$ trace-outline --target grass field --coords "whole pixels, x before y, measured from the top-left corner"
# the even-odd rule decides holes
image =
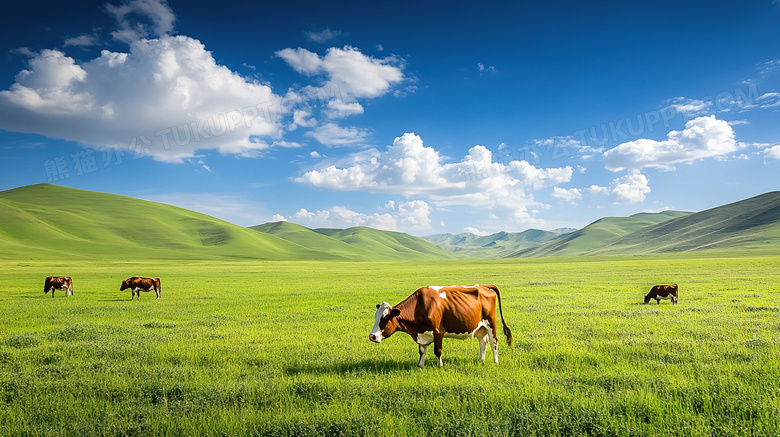
[[[362,263],[312,262],[62,262],[0,263],[0,433],[10,435],[484,435],[778,435],[780,431],[780,255],[709,254],[561,259]],[[436,368],[432,352],[424,369],[417,369],[417,346],[403,333],[375,345],[367,340],[377,302],[397,303],[421,285],[495,282],[501,289],[506,319],[514,334],[515,346],[509,350],[500,336],[499,365],[478,363],[478,341],[444,340],[444,368]],[[121,280],[135,274],[162,278],[162,299],[156,302],[151,292],[132,302],[129,291],[119,292]],[[655,283],[679,283],[680,304],[641,305],[643,296]],[[54,299],[41,292],[46,275],[72,275],[75,295],[67,299],[59,290]]]

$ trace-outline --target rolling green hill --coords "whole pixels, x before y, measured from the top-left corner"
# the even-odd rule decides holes
[[[389,231],[383,231],[371,228],[359,226],[345,229],[313,229],[317,233],[338,240],[356,248],[375,254],[382,254],[388,258],[401,260],[412,259],[446,259],[451,257],[448,253],[437,246],[419,238],[404,233]]]
[[[768,249],[780,247],[780,192],[770,192],[738,202],[680,217],[651,226],[645,227],[620,238],[609,245],[597,250],[595,254],[684,252],[689,251],[727,249]]]
[[[696,213],[669,211],[658,213],[643,213],[624,218],[604,218],[564,237],[535,248],[515,252],[511,257],[536,257],[623,254],[637,254],[710,250],[747,250],[780,248],[780,192],[770,192],[748,199]]]
[[[251,227],[250,229],[274,235],[307,248],[341,256],[346,259],[359,260],[445,259],[451,256],[438,247],[423,240],[403,233],[377,230],[365,227],[355,227],[347,229],[311,229],[295,224],[287,222],[275,222]]]
[[[511,257],[575,256],[580,255],[587,255],[631,233],[648,226],[690,214],[686,212],[672,211],[666,211],[658,213],[642,213],[627,217],[606,217],[598,220],[583,228],[569,234],[561,238],[540,246],[519,251],[511,255]]]
[[[118,195],[86,191],[46,184],[40,184],[0,192],[0,242],[3,248],[0,259],[55,259],[64,257],[80,259],[127,260],[156,259],[210,259],[214,258],[253,259],[309,259],[318,256],[317,252],[274,236],[263,234],[199,213],[168,205]]]
[[[137,260],[162,259],[189,260],[202,259],[313,260],[379,260],[448,258],[447,254],[432,245],[425,250],[428,243],[411,236],[398,235],[392,248],[384,246],[389,238],[380,231],[365,234],[363,244],[370,246],[372,236],[378,238],[373,247],[385,247],[384,251],[369,252],[360,246],[352,248],[333,238],[326,242],[310,240],[314,236],[328,238],[309,230],[308,237],[296,240],[235,225],[213,217],[173,206],[118,195],[87,191],[45,184],[39,184],[0,192],[0,259],[21,260],[48,259]]]

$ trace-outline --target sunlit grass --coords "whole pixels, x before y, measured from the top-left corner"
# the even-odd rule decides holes
[[[320,435],[775,435],[780,429],[780,307],[777,284],[780,279],[780,256],[720,256],[715,258],[674,256],[615,258],[387,263],[266,262],[0,263],[0,430],[11,435],[96,434]],[[501,290],[505,316],[516,340],[513,350],[500,341],[499,364],[479,364],[477,341],[444,341],[444,369],[435,368],[432,353],[424,370],[417,369],[417,349],[410,338],[400,332],[378,346],[367,341],[376,302],[399,302],[422,284],[496,283]],[[130,293],[118,291],[121,280],[134,274],[161,277],[163,292],[161,301],[148,294],[130,302]],[[640,304],[651,284],[680,283],[680,304]],[[50,298],[42,292],[42,280],[51,273],[73,276],[75,296]]]

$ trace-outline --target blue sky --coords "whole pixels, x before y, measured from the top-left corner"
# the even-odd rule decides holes
[[[778,189],[780,162],[780,4],[777,0],[661,2],[340,2],[195,2],[147,0],[111,0],[40,4],[12,1],[18,13],[4,15],[0,32],[0,156],[2,160],[0,190],[44,182],[159,201],[203,212],[245,226],[283,219],[310,227],[367,226],[416,234],[512,231],[582,226],[601,217],[671,209],[697,211]]]

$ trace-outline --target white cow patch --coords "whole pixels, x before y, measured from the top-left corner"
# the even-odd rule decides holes
[[[439,294],[440,298],[445,299],[446,299],[446,292],[442,292]]]
[[[434,339],[433,335],[433,331],[427,331],[422,333],[418,333],[417,339],[417,343],[421,345],[429,345],[429,344],[433,343]]]
[[[432,285],[428,287],[430,288],[437,292],[444,288],[443,286],[434,286]]]
[[[383,338],[382,333],[380,328],[379,330],[379,324],[382,318],[389,313],[392,307],[388,302],[382,302],[375,312],[375,323],[370,335],[373,337],[375,342],[381,342]]]

